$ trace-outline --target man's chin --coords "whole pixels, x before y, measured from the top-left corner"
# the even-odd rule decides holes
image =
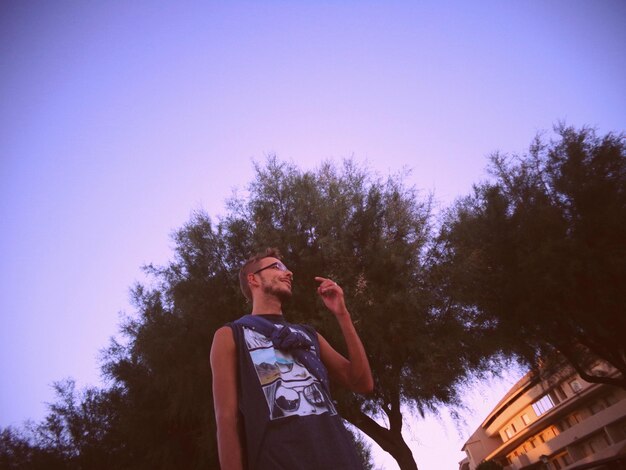
[[[277,298],[283,303],[288,301],[292,298],[292,294],[291,290],[285,287],[283,288],[271,288],[269,287],[265,289],[265,293],[273,295]]]
[[[278,297],[280,301],[284,303],[289,301],[292,297],[292,292],[287,290],[281,290],[277,292],[276,293],[277,298]]]

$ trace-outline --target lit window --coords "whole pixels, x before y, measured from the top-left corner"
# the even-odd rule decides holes
[[[554,457],[550,460],[551,465],[554,470],[559,470],[564,467],[566,467],[571,464],[573,463],[568,453],[564,452]]]
[[[540,416],[549,410],[554,407],[554,403],[550,395],[546,395],[531,405],[533,408],[537,416]]]

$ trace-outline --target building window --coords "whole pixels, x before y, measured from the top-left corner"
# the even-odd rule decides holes
[[[591,414],[595,414],[605,409],[605,405],[602,401],[598,400],[598,401],[592,403],[589,408],[591,413]]]
[[[607,405],[607,407],[615,404],[619,401],[614,393],[609,393],[603,397]]]
[[[550,426],[549,428],[544,431],[543,436],[544,442],[548,441],[554,437],[558,436],[560,432],[555,426]]]
[[[583,444],[579,444],[575,447],[576,451],[579,455],[579,459],[585,458],[590,455],[590,450],[586,444],[582,443]]]
[[[540,416],[549,410],[554,407],[554,402],[550,395],[546,395],[531,405],[532,407],[538,417]]]
[[[580,382],[577,380],[572,380],[569,384],[572,391],[576,393],[581,391],[582,390],[582,386]]]
[[[531,420],[528,414],[526,413],[525,413],[521,415],[521,418],[525,425],[529,425],[531,421]]]
[[[601,451],[611,445],[611,442],[603,430],[594,434],[576,446],[578,452],[583,458]]]
[[[551,426],[547,428],[546,428],[543,432],[537,435],[541,443],[545,443],[552,439],[552,438],[557,436],[559,435],[559,431],[555,426]]]
[[[559,428],[562,432],[563,431],[572,427],[579,423],[579,417],[577,413],[573,414],[565,417],[559,424]]]
[[[510,439],[514,436],[515,432],[513,428],[512,430],[512,427],[508,427],[505,429],[505,433],[508,439]]]
[[[572,464],[572,460],[567,452],[565,452],[556,456],[550,460],[553,469],[558,470]]]
[[[561,401],[562,401],[568,398],[567,397],[561,385],[558,385],[555,389],[557,395]]]
[[[588,440],[588,443],[592,453],[596,453],[604,449],[610,445],[610,443],[607,437],[604,432],[600,432]]]

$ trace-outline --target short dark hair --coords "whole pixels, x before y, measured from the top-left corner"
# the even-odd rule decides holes
[[[252,301],[252,296],[247,277],[251,273],[258,269],[258,263],[263,259],[271,257],[281,260],[282,256],[277,248],[268,247],[264,252],[259,252],[249,258],[241,267],[239,273],[240,288],[244,296],[248,301]]]

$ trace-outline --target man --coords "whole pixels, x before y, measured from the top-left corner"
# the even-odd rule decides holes
[[[332,280],[320,277],[314,278],[319,283],[317,293],[338,322],[347,346],[348,360],[340,354],[310,326],[287,324],[282,313],[282,304],[291,297],[293,273],[282,263],[277,249],[267,249],[265,253],[255,255],[245,263],[238,274],[243,295],[252,303],[252,313],[216,330],[211,351],[214,402],[220,463],[223,470],[238,470],[246,468],[258,470],[361,469],[355,451],[330,396],[327,378],[355,392],[368,393],[374,388],[371,370],[362,344],[356,332],[345,304],[343,290]]]

